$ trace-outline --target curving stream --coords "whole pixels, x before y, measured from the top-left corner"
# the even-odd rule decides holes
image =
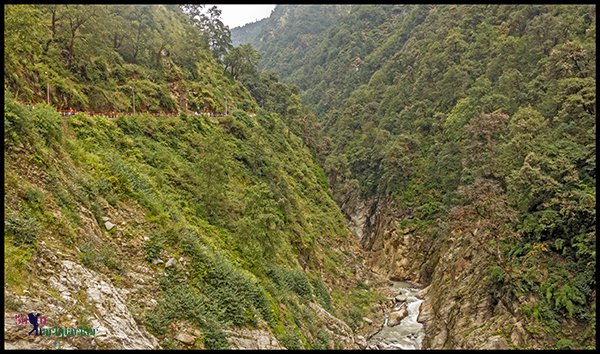
[[[419,289],[412,288],[411,285],[403,282],[393,281],[392,290],[407,296],[406,302],[408,315],[397,325],[393,327],[387,327],[389,314],[386,315],[385,323],[382,329],[369,340],[369,347],[375,346],[377,347],[372,349],[422,349],[422,344],[425,332],[422,324],[417,322],[420,304],[424,301],[417,298],[415,296]],[[399,310],[402,304],[398,302],[390,313]]]

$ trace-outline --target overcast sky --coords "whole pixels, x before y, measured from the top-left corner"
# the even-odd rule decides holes
[[[245,5],[237,4],[239,5],[216,5],[222,12],[221,15],[221,19],[225,25],[226,25],[231,29],[242,26],[248,23],[254,22],[269,17],[272,10],[274,9],[275,5],[253,5],[249,4]],[[210,8],[215,5],[206,5],[206,9]]]

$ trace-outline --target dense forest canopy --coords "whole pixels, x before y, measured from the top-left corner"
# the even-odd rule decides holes
[[[224,329],[232,326],[267,329],[288,349],[333,347],[330,336],[316,325],[315,305],[355,327],[380,298],[355,276],[357,261],[349,250],[358,247],[346,229],[342,215],[330,196],[328,181],[307,144],[315,145],[318,124],[300,98],[297,87],[280,82],[277,74],[256,71],[261,57],[249,43],[232,47],[229,29],[221,23],[219,10],[198,5],[41,5],[5,5],[5,99],[4,130],[5,168],[5,273],[10,289],[25,289],[25,282],[44,282],[26,270],[41,241],[71,255],[88,268],[105,274],[121,287],[132,266],[156,268],[158,285],[152,290],[157,307],[130,308],[138,323],[159,339],[162,347],[176,349],[185,346],[170,333],[174,324],[185,322],[202,331],[199,341],[207,349],[231,348]],[[109,209],[142,214],[129,222],[125,234],[103,226]],[[166,269],[154,262],[168,252],[189,259],[189,263]],[[83,226],[86,209],[104,233],[97,239]],[[83,299],[76,307],[78,321],[93,315]],[[125,255],[143,238],[141,257],[131,260]],[[55,110],[76,109],[76,114],[61,116]],[[89,112],[117,114],[92,117]],[[166,117],[151,113],[176,112]],[[113,241],[122,237],[127,246]]]
[[[340,196],[359,185],[363,198],[391,197],[417,212],[418,223],[441,226],[445,230],[470,235],[492,258],[490,272],[520,295],[531,292],[542,294],[539,312],[543,324],[555,332],[566,317],[590,322],[595,329],[596,199],[595,124],[596,102],[596,5],[355,5],[331,23],[322,6],[313,6],[312,10],[280,6],[270,19],[271,23],[286,23],[286,31],[269,40],[267,25],[253,42],[263,56],[259,66],[276,71],[284,82],[297,84],[302,101],[314,111],[323,136],[328,138],[323,166],[333,188]],[[317,45],[309,50],[304,49],[305,30],[315,23],[330,24],[307,35],[320,37]],[[547,276],[535,272],[540,261],[549,262]],[[307,15],[291,24],[288,19],[299,12]]]
[[[5,18],[4,86],[21,101],[34,102],[47,101],[48,90],[50,103],[60,109],[75,109],[94,112],[112,112],[133,111],[132,87],[135,87],[135,106],[137,112],[225,112],[226,96],[234,106],[248,110],[257,107],[242,86],[220,84],[230,82],[229,74],[236,76],[243,71],[256,69],[249,65],[256,61],[256,52],[247,48],[240,53],[239,48],[231,45],[230,32],[220,19],[220,11],[217,7],[207,8],[203,5],[76,5],[8,5],[4,6]]]
[[[169,305],[181,293],[197,303],[214,296],[225,310],[202,309],[214,324],[251,324],[259,314],[290,348],[323,348],[323,341],[308,341],[298,328],[285,332],[281,315],[270,312],[271,301],[285,303],[295,310],[288,317],[300,323],[303,300],[314,295],[323,306],[356,328],[370,295],[336,293],[336,308],[319,274],[345,278],[349,270],[340,271],[343,256],[330,245],[347,238],[342,216],[330,198],[340,201],[355,191],[365,200],[392,200],[415,215],[403,221],[426,231],[433,245],[461,236],[489,256],[486,273],[492,281],[518,297],[534,297],[533,305],[521,308],[520,317],[558,339],[573,321],[584,326],[576,345],[595,347],[596,259],[596,31],[596,5],[278,5],[251,38],[232,42],[233,31],[221,23],[219,10],[198,5],[5,5],[5,146],[31,141],[39,153],[33,161],[48,168],[51,154],[68,156],[91,170],[78,180],[82,190],[92,190],[112,201],[135,200],[148,209],[148,216],[167,237],[152,238],[147,252],[179,245],[192,255],[201,286],[175,287],[179,274],[161,283],[166,300],[147,323],[160,336],[177,315]],[[75,139],[64,148],[59,118],[46,106],[33,114],[17,102],[45,103],[48,97],[53,108],[101,112],[140,112],[182,112],[181,117],[162,119],[140,114],[139,119],[91,120],[79,114],[68,124]],[[55,177],[52,189],[65,211],[74,204],[72,197],[94,209],[95,200],[57,185]],[[46,220],[43,209],[34,209],[32,199],[25,202],[25,219],[11,209],[8,221]],[[226,111],[231,114],[215,121],[188,113]],[[213,348],[228,347],[218,325],[215,329]],[[229,301],[240,288],[247,299],[242,303]],[[196,313],[185,313],[189,320],[199,320]],[[317,251],[325,253],[319,260],[310,256]],[[198,244],[198,232],[209,236]]]

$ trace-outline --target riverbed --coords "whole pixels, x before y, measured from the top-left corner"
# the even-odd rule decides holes
[[[367,348],[378,349],[402,349],[406,350],[415,349],[422,349],[422,344],[425,333],[423,325],[417,322],[417,318],[419,314],[419,308],[423,300],[416,298],[415,295],[419,290],[404,282],[397,281],[393,281],[392,290],[407,297],[406,302],[408,315],[401,320],[400,324],[392,327],[387,326],[389,314],[386,314],[385,324],[381,330],[370,339]],[[390,313],[400,310],[402,302],[398,302]]]

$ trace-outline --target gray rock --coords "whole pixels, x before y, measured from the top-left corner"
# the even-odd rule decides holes
[[[103,222],[105,222],[109,221],[109,218],[105,216],[104,216],[101,218]]]
[[[407,300],[407,296],[405,295],[398,295],[395,297],[396,301],[401,302],[405,302]]]
[[[374,323],[373,322],[372,320],[366,317],[363,317],[362,320],[367,323],[370,324]]]
[[[109,221],[106,221],[105,224],[106,229],[109,231],[114,227],[115,227],[115,225]]]
[[[415,297],[422,300],[427,296],[428,292],[429,291],[431,286],[429,286],[422,289],[415,294]]]
[[[531,337],[528,332],[524,327],[522,323],[523,322],[517,322],[513,327],[513,329],[510,338],[514,345],[518,347],[524,347],[528,344],[526,343],[531,343]]]
[[[87,295],[85,301],[94,307],[94,315],[89,318],[90,328],[98,329],[93,341],[86,344],[84,338],[81,344],[77,344],[77,349],[98,347],[132,349],[160,349],[160,345],[157,339],[147,332],[145,328],[138,327],[127,306],[126,301],[119,289],[115,288],[107,277],[93,270],[86,268],[79,264],[68,260],[56,263],[56,273],[61,276],[50,276],[48,285],[55,291],[69,304],[76,301],[69,295],[77,294],[80,289]],[[57,318],[64,314],[65,318],[72,320],[68,326],[77,326],[73,324],[76,317],[74,313],[70,313],[60,307],[48,303],[48,308],[42,310],[48,319]],[[67,349],[67,344],[61,342],[61,349]],[[54,341],[48,349],[55,347],[56,343]]]
[[[162,264],[165,262],[159,258],[156,258],[152,260],[152,263],[156,265],[158,264]]]
[[[193,344],[196,338],[187,334],[183,333],[179,333],[176,337],[176,339],[184,343],[189,345]]]
[[[400,311],[393,312],[389,315],[387,325],[389,327],[393,327],[397,325],[408,315],[408,311],[404,307],[399,310]]]
[[[482,349],[504,350],[509,349],[508,344],[505,338],[501,336],[492,336],[484,343],[482,347],[478,349]]]
[[[359,335],[356,338],[356,343],[363,349],[367,347],[367,342],[366,340],[363,336]]]
[[[174,258],[170,258],[166,264],[165,263],[165,268],[168,268],[174,265],[176,261],[176,259]]]

